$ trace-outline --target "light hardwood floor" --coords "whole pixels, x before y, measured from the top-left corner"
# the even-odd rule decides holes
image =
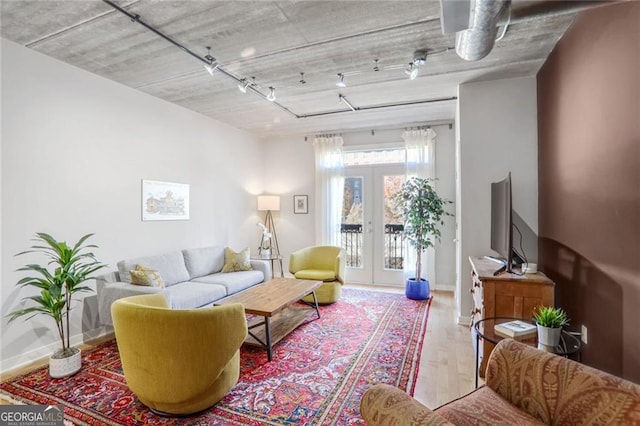
[[[414,397],[430,408],[435,408],[447,402],[464,395],[474,389],[474,361],[475,357],[469,327],[457,325],[455,319],[455,300],[452,292],[432,291],[433,298],[427,323],[427,329],[423,347]],[[47,358],[27,366],[7,373],[0,376],[0,382],[48,364]],[[87,350],[104,341],[111,339],[114,335],[109,335],[81,346],[82,350]],[[402,289],[394,288],[385,288],[383,290],[402,293]],[[0,398],[0,404],[6,404],[10,402]],[[350,287],[367,288],[371,287],[350,285]]]
[[[474,367],[475,357],[470,330],[468,326],[456,324],[456,317],[455,298],[453,292],[431,291],[433,297],[427,322],[427,329],[423,346],[414,395],[417,400],[432,409],[465,395],[473,390],[475,385],[475,371]],[[347,285],[358,288],[371,288],[404,294],[404,289],[396,287],[377,287],[354,285]],[[479,384],[483,383],[481,378]]]
[[[445,403],[460,397],[472,391],[475,385],[474,381],[475,373],[474,365],[475,355],[469,326],[457,325],[456,320],[455,300],[452,292],[432,291],[433,298],[427,322],[427,331],[425,336],[414,396],[418,400],[430,408],[435,408]]]

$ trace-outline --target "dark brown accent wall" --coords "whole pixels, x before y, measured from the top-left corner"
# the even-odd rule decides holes
[[[564,35],[538,74],[539,190],[539,266],[556,284],[556,305],[568,310],[573,330],[579,331],[582,324],[588,327],[588,343],[582,350],[582,362],[640,384],[640,2],[627,2],[583,12]]]

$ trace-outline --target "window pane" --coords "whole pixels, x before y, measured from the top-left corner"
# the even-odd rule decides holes
[[[346,166],[380,164],[385,164],[404,163],[406,157],[405,148],[400,148],[396,149],[379,150],[365,151],[361,151],[345,152],[343,155],[343,160],[344,166]]]
[[[363,177],[346,177],[344,185],[344,194],[341,229],[341,236],[342,246],[347,252],[346,266],[351,267],[362,267],[362,252],[363,208]]]
[[[404,218],[400,210],[394,204],[392,200],[393,195],[399,191],[405,179],[404,175],[394,175],[390,176],[384,176],[383,194],[384,212],[384,265],[385,269],[398,270],[403,270],[404,254],[404,241],[403,236],[404,222]]]

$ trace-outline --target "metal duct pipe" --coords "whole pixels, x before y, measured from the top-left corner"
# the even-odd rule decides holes
[[[538,19],[551,18],[567,14],[573,14],[581,12],[585,10],[603,6],[612,5],[612,1],[592,0],[587,0],[559,1],[556,0],[552,1],[547,1],[531,3],[523,6],[512,7],[510,17],[510,24],[515,24]],[[497,24],[499,26],[504,25],[507,21],[506,17],[502,17]]]
[[[497,23],[500,18],[503,11],[509,4],[511,0],[476,0],[474,9],[470,19],[471,23],[470,28],[456,33],[456,53],[463,59],[470,61],[476,61],[481,59],[488,55],[493,48],[498,29]]]

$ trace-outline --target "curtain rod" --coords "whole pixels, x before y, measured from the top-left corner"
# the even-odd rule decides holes
[[[451,130],[453,127],[453,120],[443,120],[441,121],[433,121],[428,124],[414,124],[407,127],[389,126],[385,126],[367,129],[343,130],[341,131],[337,130],[321,133],[323,134],[312,134],[303,135],[305,141],[308,141],[308,137],[315,137],[327,134],[335,134],[339,136],[360,133],[370,132],[371,136],[375,136],[376,133],[382,131],[391,131],[395,130],[400,131],[413,129],[432,128],[435,126],[448,126]]]

